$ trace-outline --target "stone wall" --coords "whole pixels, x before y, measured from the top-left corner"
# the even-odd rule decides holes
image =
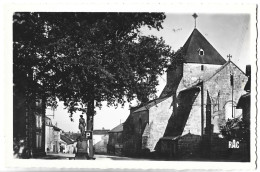
[[[201,136],[189,133],[179,138],[178,143],[178,149],[177,154],[178,158],[191,158],[198,157],[200,156],[201,140]]]
[[[193,105],[187,121],[182,134],[183,135],[190,133],[197,135],[201,135],[201,93],[199,93]]]
[[[204,87],[204,103],[206,106],[206,100],[207,96],[206,92],[208,91],[211,98],[212,106],[212,117],[211,121],[214,126],[214,128],[213,132],[218,133],[219,133],[220,126],[225,124],[226,122],[226,116],[232,116],[228,113],[232,113],[227,109],[228,107],[228,103],[232,103],[232,87],[230,83],[230,73],[233,73],[234,77],[233,96],[233,103],[235,107],[238,101],[241,96],[242,95],[246,93],[244,90],[245,85],[248,79],[246,75],[235,65],[231,62],[230,62],[221,70],[212,77],[206,81],[205,80]],[[234,106],[234,111],[235,117],[237,117],[242,114],[242,113],[241,109],[236,109]],[[206,116],[205,112],[203,116]]]
[[[231,62],[224,66],[223,69],[214,75],[211,73],[212,77],[206,76],[203,89],[204,93],[203,113],[203,133],[206,126],[206,111],[207,91],[208,91],[211,99],[212,105],[212,112],[211,116],[212,116],[211,122],[213,125],[213,132],[219,133],[221,125],[225,124],[226,120],[226,113],[231,113],[227,109],[227,104],[232,101],[232,88],[230,84],[230,70],[234,75],[233,103],[234,103],[235,107],[241,95],[245,94],[244,87],[247,81],[247,78],[243,72],[235,65]],[[188,119],[184,129],[183,135],[190,133],[194,134],[201,135],[201,94],[200,92],[194,103]],[[242,114],[242,110],[234,108],[234,113],[236,117]],[[191,70],[190,66],[197,67],[194,63],[193,65],[188,65],[189,69],[185,68],[183,69],[187,72]],[[213,65],[212,68],[213,68],[219,65]],[[179,86],[178,91],[180,88],[184,86]],[[198,75],[201,72],[197,72]]]
[[[140,133],[138,134],[142,134],[146,125],[149,121],[149,111],[147,110],[143,111],[135,112],[133,114],[133,123],[135,131],[133,131],[137,134]],[[141,121],[141,125],[140,127],[140,123]]]
[[[125,123],[124,122],[123,137],[123,151],[125,155],[130,155],[128,156],[140,154],[142,151],[142,135],[147,124],[148,124],[149,120],[149,112],[148,110],[144,110],[144,111],[135,112],[131,113],[129,117]]]
[[[203,64],[188,63],[184,63],[183,66],[183,77],[181,80],[177,90],[177,94],[184,89],[188,88],[198,83],[199,82],[199,78],[202,79],[210,77],[214,72],[221,67],[221,65]]]
[[[149,112],[150,118],[149,117],[150,131],[150,136],[147,141],[148,146],[147,147],[150,151],[154,151],[156,145],[161,137],[163,137],[169,120],[171,116],[173,113],[172,103],[173,99],[174,98],[170,97],[169,98],[154,106],[150,108]]]

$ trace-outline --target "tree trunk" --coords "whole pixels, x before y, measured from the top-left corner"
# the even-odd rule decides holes
[[[88,103],[87,112],[87,131],[91,132],[91,136],[92,136],[90,140],[89,138],[89,158],[93,159],[94,155],[93,142],[93,130],[94,114],[94,99],[92,96],[91,99]]]

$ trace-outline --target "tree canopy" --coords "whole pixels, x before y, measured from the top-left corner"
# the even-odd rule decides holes
[[[114,105],[123,104],[136,98],[142,102],[147,102],[150,97],[155,97],[156,87],[158,84],[158,75],[162,75],[169,63],[177,63],[170,46],[166,45],[163,39],[152,36],[143,36],[140,31],[141,27],[147,26],[151,29],[162,30],[162,22],[166,17],[164,13],[68,13],[32,13],[18,12],[13,15],[13,54],[14,70],[24,71],[36,82],[41,84],[43,88],[43,92],[47,99],[47,106],[57,106],[56,97],[63,101],[68,110],[72,114],[78,110],[85,112],[85,107],[91,103],[96,107],[101,107],[101,102],[107,101],[108,105]]]
[[[236,139],[240,141],[245,141],[249,142],[250,140],[250,126],[248,122],[245,119],[241,118],[235,118],[233,119],[228,119],[228,120],[225,125],[221,127],[221,133],[227,140],[231,140]]]

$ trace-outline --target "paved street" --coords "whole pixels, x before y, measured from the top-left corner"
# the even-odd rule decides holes
[[[70,154],[60,153],[56,154],[58,153],[49,153],[44,157],[40,157],[36,159],[52,159],[65,160],[69,159],[74,160],[74,156],[75,158],[75,160],[86,160],[87,158],[83,156],[79,156],[75,157],[75,154]],[[97,154],[94,156],[95,160],[107,161],[116,160],[133,160],[137,161],[142,160],[148,160],[150,159],[139,158],[135,158],[119,156],[111,155],[101,155]]]
[[[137,158],[123,157],[119,156],[105,155],[95,155],[96,160],[133,160],[137,161],[142,160],[150,160],[148,159],[141,158]]]

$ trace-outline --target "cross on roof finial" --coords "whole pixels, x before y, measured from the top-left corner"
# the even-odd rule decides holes
[[[195,29],[196,27],[196,19],[198,16],[195,12],[192,16],[194,17],[195,21]]]
[[[232,57],[232,55],[228,54],[227,57],[229,58],[229,62]]]

